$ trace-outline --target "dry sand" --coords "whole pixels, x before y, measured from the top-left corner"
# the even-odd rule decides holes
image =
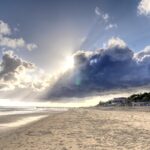
[[[28,125],[13,130],[4,134],[0,135],[0,150],[150,150],[150,112],[139,111],[137,110],[133,111],[123,110],[125,111],[117,110],[106,110],[94,108],[92,109],[72,109],[66,112],[61,113],[57,114],[50,114],[48,117]]]

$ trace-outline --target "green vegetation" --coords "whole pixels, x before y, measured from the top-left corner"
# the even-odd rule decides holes
[[[145,93],[141,94],[134,94],[129,97],[128,98],[129,101],[134,102],[150,102],[150,93]]]

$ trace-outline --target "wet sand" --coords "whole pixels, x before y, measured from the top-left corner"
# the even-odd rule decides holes
[[[58,113],[63,112],[68,110],[69,109],[61,108],[30,108],[32,107],[26,108],[9,108],[5,107],[7,108],[0,108],[0,134],[5,133],[14,129],[18,129],[16,128],[21,127],[33,122],[37,121],[48,116],[53,113]]]
[[[38,121],[32,123],[12,130],[4,133],[0,135],[0,150],[150,150],[150,112],[142,110],[138,111],[138,109],[131,111],[128,109],[121,110],[96,108],[88,108],[84,109],[80,108],[78,109],[72,109],[66,112],[62,112],[57,114],[49,114],[49,116]]]

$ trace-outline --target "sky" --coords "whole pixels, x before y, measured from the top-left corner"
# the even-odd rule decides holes
[[[2,99],[25,99],[39,99],[42,101],[59,102],[63,100],[71,101],[80,101],[96,97],[99,99],[106,100],[103,96],[108,95],[112,96],[121,93],[129,95],[131,91],[135,92],[143,89],[148,90],[150,81],[149,72],[150,74],[150,34],[149,30],[150,26],[150,0],[144,0],[70,0],[2,0],[0,2],[0,59],[1,63],[0,74],[0,91]]]

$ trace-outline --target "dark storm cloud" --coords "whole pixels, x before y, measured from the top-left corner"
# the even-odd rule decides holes
[[[28,78],[26,74],[31,72],[35,69],[35,65],[31,63],[24,60],[16,55],[15,55],[13,51],[6,51],[4,52],[3,53],[2,60],[0,64],[0,91],[9,91],[13,90],[17,88],[27,88],[31,87],[32,83],[32,81],[30,84]]]
[[[114,39],[113,37],[108,43],[107,48],[89,52],[83,51],[79,51],[74,54],[75,65],[73,70],[71,70],[63,74],[57,81],[49,90],[46,96],[46,99],[54,98],[69,97],[78,97],[91,96],[101,92],[121,89],[126,89],[132,87],[136,87],[146,85],[150,83],[150,53],[146,52],[141,52],[136,54],[130,49],[126,45],[123,41],[118,38]]]
[[[19,56],[13,55],[15,54],[11,51],[6,51],[8,52],[4,52],[2,59],[1,65],[0,78],[1,79],[3,79],[5,81],[12,80],[16,80],[17,78],[15,77],[24,71],[28,69],[29,69],[29,70],[34,68],[34,65],[32,63],[28,62],[25,61],[18,57]]]

